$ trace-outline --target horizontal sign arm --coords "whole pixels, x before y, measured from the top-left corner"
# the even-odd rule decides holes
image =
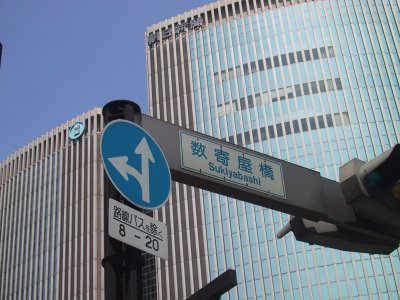
[[[350,222],[356,221],[352,207],[347,204],[338,183],[321,177],[318,172],[218,139],[166,122],[142,114],[140,125],[155,139],[162,150],[168,162],[173,180],[182,183],[265,207],[312,220],[322,220],[333,223]],[[272,177],[268,172],[270,178],[263,180],[262,175],[263,160],[267,167],[277,165],[281,167],[281,178]],[[272,183],[271,177],[284,187],[284,195],[281,191],[274,193],[272,187],[269,192],[268,180]],[[240,165],[240,160],[244,161],[248,165]],[[221,153],[226,155],[218,157]]]

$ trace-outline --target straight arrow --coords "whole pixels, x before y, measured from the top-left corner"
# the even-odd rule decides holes
[[[139,183],[141,187],[142,193],[142,198],[144,202],[150,203],[149,169],[149,163],[150,161],[154,163],[155,161],[152,153],[145,137],[143,138],[135,150],[135,154],[141,155],[141,163],[142,171],[140,174],[137,169],[128,164],[128,156],[121,156],[109,158],[108,159],[121,175],[127,182],[129,179],[128,174],[134,177]]]

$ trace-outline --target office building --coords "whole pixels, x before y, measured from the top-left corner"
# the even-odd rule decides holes
[[[203,6],[148,27],[146,54],[150,112],[155,117],[241,145],[318,171],[323,176],[337,180],[340,166],[355,157],[368,161],[399,142],[400,132],[400,57],[400,8],[397,0],[314,1],[292,0],[225,0]],[[279,241],[274,235],[288,222],[288,215],[174,183],[171,201],[156,214],[170,226],[170,256],[168,261],[157,260],[157,286],[159,299],[183,299],[229,268],[237,269],[238,285],[222,299],[399,299],[400,279],[399,249],[387,256],[344,252],[296,242],[291,233]]]
[[[98,148],[98,144],[103,124],[101,109],[94,109],[71,120],[46,133],[10,156],[0,164],[0,299],[104,299],[104,274],[101,262],[103,256],[103,169]]]

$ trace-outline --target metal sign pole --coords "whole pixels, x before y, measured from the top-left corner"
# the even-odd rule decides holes
[[[217,300],[221,299],[221,296],[237,285],[237,279],[236,270],[232,269],[229,269],[223,273],[193,294],[193,295],[189,296],[186,300]]]
[[[127,205],[133,206],[128,204],[113,185],[108,176],[104,176],[104,248],[105,256],[102,261],[102,264],[105,269],[105,299],[143,299],[142,276],[142,268],[144,261],[142,254],[140,250],[129,246],[121,242],[110,237],[108,233],[109,199],[113,198]],[[137,104],[126,100],[116,100],[106,104],[103,108],[103,115],[105,124],[117,119],[125,119],[134,122],[138,122],[141,117],[141,109]],[[136,210],[141,210],[135,207]]]

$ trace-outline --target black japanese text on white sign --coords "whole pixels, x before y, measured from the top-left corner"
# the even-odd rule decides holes
[[[168,252],[167,225],[153,218],[131,208],[111,198],[109,200],[109,234],[111,237],[151,254],[164,259],[168,259]]]
[[[209,139],[190,134],[184,131],[180,131],[180,141],[181,167],[188,170],[207,176],[211,177],[265,193],[274,195],[281,198],[286,198],[285,188],[284,184],[281,164],[251,152],[243,148],[235,147],[213,141]]]

